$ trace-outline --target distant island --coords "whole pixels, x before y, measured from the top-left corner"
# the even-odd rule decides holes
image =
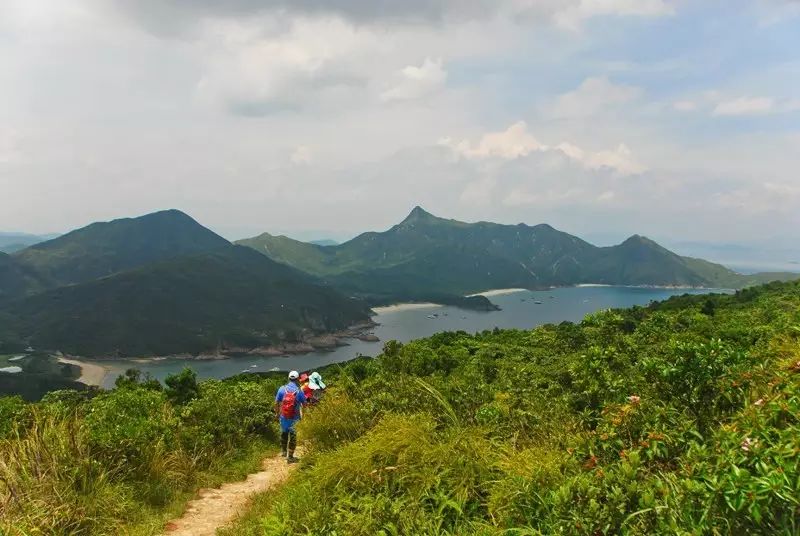
[[[336,346],[342,337],[369,336],[371,307],[407,302],[428,302],[486,311],[497,308],[482,291],[507,288],[539,289],[584,284],[734,288],[800,277],[792,272],[744,275],[704,260],[680,256],[637,234],[615,247],[598,247],[547,225],[503,225],[487,222],[469,223],[439,218],[416,206],[404,220],[385,232],[367,232],[339,245],[319,245],[266,234],[232,244],[177,209],[136,217],[96,223],[8,254],[0,252],[0,355],[12,353],[27,347],[85,357],[130,357],[176,355],[204,358],[262,352],[268,355]]]

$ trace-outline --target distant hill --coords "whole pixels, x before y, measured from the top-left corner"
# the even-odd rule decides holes
[[[48,241],[36,244],[14,254],[14,259],[21,265],[35,272],[55,286],[85,282],[162,260],[187,254],[213,250],[229,245],[228,241],[202,226],[186,214],[176,210],[167,210],[135,218],[120,219],[109,222],[98,222]]]
[[[332,284],[349,292],[355,292],[375,302],[404,298],[422,299],[437,293],[462,295],[497,288],[521,287],[530,289],[586,283],[630,285],[741,287],[775,279],[790,279],[798,274],[760,274],[745,276],[706,261],[678,256],[645,237],[635,236],[616,246],[600,248],[548,225],[504,225],[487,222],[467,223],[437,217],[416,206],[403,221],[384,232],[368,232],[338,246],[323,247],[267,234],[237,242],[276,260],[324,278]]]
[[[249,348],[295,338],[301,332],[327,332],[343,328],[368,318],[369,309],[362,301],[348,298],[295,269],[275,262],[246,248],[228,245],[213,251],[180,256],[84,283],[61,287],[11,302],[2,308],[13,318],[17,334],[36,348],[56,350],[87,356],[123,356],[197,353],[223,346],[238,346]]]
[[[36,235],[24,233],[18,233],[0,232],[0,252],[6,253],[10,254],[30,246],[56,237],[58,235]]]
[[[319,240],[313,240],[308,242],[315,245],[324,246],[335,246],[340,244],[336,241],[331,239],[321,239]]]

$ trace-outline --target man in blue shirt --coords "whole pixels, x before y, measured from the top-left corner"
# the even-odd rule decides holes
[[[280,387],[276,393],[275,406],[279,416],[281,431],[281,456],[287,456],[287,463],[294,463],[298,460],[294,456],[296,445],[296,433],[294,428],[296,423],[301,417],[301,412],[302,404],[306,402],[306,398],[298,382],[300,374],[296,371],[291,371],[288,376],[289,382],[285,385]]]

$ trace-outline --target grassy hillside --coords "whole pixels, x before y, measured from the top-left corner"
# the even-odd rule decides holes
[[[387,299],[419,299],[437,294],[462,295],[495,288],[522,287],[531,289],[585,283],[741,288],[753,284],[800,277],[796,274],[759,274],[755,276],[743,276],[714,263],[679,256],[643,237],[634,236],[617,246],[600,248],[546,225],[501,225],[487,222],[467,223],[435,217],[417,206],[403,222],[382,233],[369,232],[337,246],[320,246],[266,234],[238,242],[274,259],[324,278],[343,290],[356,293],[378,303]]]
[[[800,283],[784,283],[744,290],[732,295],[676,297],[652,306],[596,313],[575,324],[546,325],[530,331],[496,330],[477,334],[445,333],[406,344],[388,342],[378,359],[364,358],[324,371],[330,391],[300,424],[306,464],[283,488],[258,497],[251,512],[224,535],[341,534],[568,535],[627,534],[795,535],[800,528]],[[280,380],[270,376],[195,383],[191,374],[184,373],[162,385],[131,373],[114,392],[55,392],[33,405],[9,396],[0,400],[0,532],[14,534],[157,534],[190,491],[257,467],[257,455],[277,441],[271,399]]]
[[[109,222],[98,222],[48,241],[36,244],[12,255],[17,262],[55,285],[62,285],[86,282],[161,260],[187,254],[217,249],[229,245],[228,241],[202,226],[187,215],[177,210],[168,210],[134,218],[119,219]]]
[[[280,381],[250,378],[203,382],[198,387],[191,374],[181,374],[167,380],[168,386],[131,374],[112,392],[53,391],[37,404],[27,404],[17,397],[0,397],[0,535],[161,535],[166,520],[181,513],[185,503],[200,487],[215,487],[226,481],[239,480],[259,467],[263,457],[276,452],[277,435],[271,400]]]
[[[478,334],[445,333],[404,345],[389,342],[377,360],[358,360],[325,375],[331,392],[300,425],[300,435],[307,448],[306,467],[280,490],[260,497],[250,515],[224,535],[335,534],[497,534],[648,534],[795,535],[800,527],[800,284],[788,283],[748,289],[731,296],[678,297],[649,307],[596,313],[579,324],[548,325],[529,331],[495,331]]]
[[[175,353],[197,353],[221,347],[238,346],[248,348],[294,338],[303,331],[324,332],[343,328],[368,318],[368,310],[363,302],[348,298],[290,267],[275,262],[246,248],[228,245],[213,252],[174,258],[86,283],[61,287],[9,303],[3,309],[12,319],[17,335],[37,348],[55,350],[87,356],[161,355]]]

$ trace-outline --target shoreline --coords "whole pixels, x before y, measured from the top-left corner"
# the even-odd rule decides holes
[[[466,295],[466,297],[482,296],[487,297],[504,295],[517,293],[520,292],[529,291],[529,289],[521,288],[505,288],[503,289],[492,289],[472,294]]]
[[[382,314],[407,310],[444,307],[443,305],[430,302],[410,302],[408,303],[400,303],[383,306],[373,307],[372,310],[377,314]]]
[[[56,360],[60,363],[73,365],[80,368],[81,375],[76,381],[84,384],[88,386],[102,386],[103,382],[110,371],[110,367],[102,366],[97,364],[59,356]]]

